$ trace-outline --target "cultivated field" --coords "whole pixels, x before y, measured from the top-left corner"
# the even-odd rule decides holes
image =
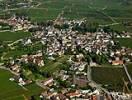
[[[16,83],[9,81],[9,78],[13,77],[11,76],[13,75],[9,73],[11,72],[5,71],[0,69],[0,100],[22,100],[25,98],[23,97],[28,97],[34,95],[36,95],[42,91],[42,89],[34,84],[33,84],[26,86],[27,90],[25,90],[21,87],[16,84]],[[5,99],[2,99],[3,98]]]
[[[0,32],[0,41],[15,41],[19,39],[24,38],[30,36],[30,33],[29,32],[25,32],[20,31],[16,32]]]
[[[65,17],[68,19],[74,19],[87,18],[87,20],[94,22],[99,22],[101,25],[113,23],[119,23],[119,27],[114,26],[111,28],[114,28],[118,30],[127,30],[132,31],[131,29],[132,27],[131,25],[125,25],[122,23],[127,22],[132,23],[132,1],[130,0],[91,0],[36,0],[32,0],[37,4],[32,7],[25,8],[21,8],[23,7],[16,9],[18,8],[11,8],[6,10],[5,13],[7,13],[7,12],[12,14],[16,13],[28,15],[31,19],[33,21],[39,21],[37,22],[48,20],[52,20],[57,18],[57,17],[60,13]]]
[[[100,84],[104,85],[108,85],[109,87],[106,88],[113,90],[112,89],[116,90],[114,91],[120,91],[118,90],[122,91],[123,89],[123,78],[125,78],[125,80],[128,80],[126,76],[125,71],[124,72],[123,68],[119,68],[109,67],[95,67],[97,68],[92,68],[92,77],[94,81]]]
[[[121,38],[116,40],[119,41],[120,45],[123,46],[127,47],[132,48],[132,44],[131,44],[132,42],[132,38],[122,38],[124,39]]]

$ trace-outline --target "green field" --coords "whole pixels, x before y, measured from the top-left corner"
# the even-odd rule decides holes
[[[132,48],[132,38],[119,38],[115,40],[119,41],[120,45],[123,46],[127,47]]]
[[[35,21],[40,22],[48,20],[52,20],[56,18],[61,11],[60,9],[56,9],[50,8],[49,9],[45,8],[33,8],[29,9],[23,9],[11,10],[12,13],[14,13],[14,12],[21,15],[26,15],[30,17],[32,19],[30,20],[34,22]]]
[[[116,90],[117,91],[121,90],[122,92],[123,83],[123,79],[124,77],[126,81],[127,79],[126,74],[125,73],[123,69],[124,68],[120,68],[106,67],[98,67],[94,68],[93,66],[92,71],[92,77],[94,81],[100,84],[105,85],[110,85],[111,87],[109,88]]]
[[[34,95],[38,95],[42,90],[42,89],[34,84],[33,84],[26,86],[27,90],[27,91],[25,90],[21,87],[16,84],[16,83],[9,81],[9,78],[13,77],[11,76],[13,75],[9,73],[11,72],[5,71],[0,69],[0,83],[1,81],[0,86],[0,100],[24,100],[24,96],[28,97]]]
[[[16,13],[24,15],[28,15],[31,19],[32,21],[36,21],[38,22],[48,20],[52,20],[56,19],[59,14],[63,11],[64,12],[62,16],[66,17],[68,19],[74,19],[87,18],[88,21],[97,22],[101,23],[99,24],[119,23],[121,27],[111,26],[114,28],[122,31],[122,30],[126,29],[130,31],[132,31],[131,26],[125,26],[121,23],[124,22],[128,22],[132,23],[132,1],[130,0],[36,0],[32,0],[40,5],[29,8],[26,8],[10,9],[6,12],[5,13],[9,12],[12,14]],[[1,13],[3,13],[2,11]]]
[[[36,0],[38,1],[34,0],[32,1],[36,3],[34,6],[35,7],[21,8],[23,7],[17,8],[13,6],[6,11],[0,11],[0,16],[7,14],[14,14],[14,13],[22,15],[26,15],[30,17],[33,22],[35,21],[40,22],[48,20],[55,20],[60,13],[63,12],[62,16],[68,19],[74,19],[87,18],[88,21],[93,22],[99,22],[99,24],[104,25],[104,24],[119,23],[119,26],[112,26],[112,28],[122,31],[125,30],[132,32],[132,25],[124,25],[123,22],[127,22],[132,23],[132,1],[130,0]],[[19,0],[17,0],[19,1],[14,3],[17,3],[21,1]]]
[[[25,32],[20,31],[16,32],[0,32],[0,41],[15,41],[19,39],[24,38],[30,36],[30,33],[29,32]]]

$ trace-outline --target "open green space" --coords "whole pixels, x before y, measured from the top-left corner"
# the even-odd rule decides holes
[[[18,32],[0,32],[0,41],[15,41],[19,39],[24,38],[30,36],[30,33],[28,32],[16,31]]]
[[[123,68],[119,68],[109,67],[93,67],[92,70],[92,77],[94,81],[100,84],[104,85],[108,85],[111,86],[107,88],[117,91],[120,91],[118,90],[122,91],[123,87],[123,78],[126,80],[128,80],[125,73]]]
[[[132,41],[132,38],[119,38],[115,40],[119,41],[120,45],[123,46],[127,47],[132,48],[132,43],[131,45]]]
[[[31,84],[25,87],[26,88],[28,89],[26,90],[25,91],[22,87],[18,86],[18,84],[14,82],[9,81],[9,78],[13,77],[11,76],[13,75],[9,73],[11,72],[5,71],[0,69],[0,100],[24,100],[24,96],[28,98],[29,97],[33,95],[38,95],[42,90],[41,88],[34,84]]]

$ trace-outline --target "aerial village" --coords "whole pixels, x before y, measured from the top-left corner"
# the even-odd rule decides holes
[[[81,32],[75,28],[78,27],[83,27],[87,21],[85,19],[79,20],[67,20],[63,18],[58,19],[54,21],[49,21],[48,24],[38,24],[32,23],[27,19],[29,18],[24,16],[20,17],[14,15],[14,16],[7,20],[0,20],[0,22],[6,23],[13,26],[12,31],[18,31],[22,30],[31,32],[31,36],[27,38],[19,40],[13,43],[8,45],[10,49],[15,49],[15,44],[19,44],[23,46],[32,45],[36,43],[42,44],[42,48],[30,54],[22,55],[17,58],[9,58],[7,62],[3,63],[4,68],[9,70],[16,75],[8,80],[17,82],[20,86],[24,86],[33,82],[37,82],[35,83],[44,89],[44,90],[40,95],[41,100],[132,100],[132,94],[114,91],[110,91],[102,87],[91,79],[91,67],[101,67],[101,63],[107,63],[116,67],[116,66],[125,67],[125,64],[132,62],[132,49],[125,47],[118,47],[118,41],[114,40],[114,38],[131,38],[131,34],[127,32],[118,33],[114,32],[106,32],[104,28],[99,28],[94,32],[87,32],[79,33]],[[33,72],[38,71],[40,68],[49,67],[44,65],[46,65],[46,61],[56,61],[57,58],[65,56],[65,54],[69,58],[61,65],[65,65],[60,70],[49,75],[49,73],[40,73],[47,77],[46,79],[37,79],[33,80],[26,78],[23,74],[26,68],[23,67],[31,66],[29,67]],[[4,60],[3,56],[0,60]]]

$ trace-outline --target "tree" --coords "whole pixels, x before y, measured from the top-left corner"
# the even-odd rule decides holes
[[[36,100],[34,96],[31,96],[31,100]]]
[[[39,67],[35,64],[34,64],[31,62],[27,63],[29,64],[22,63],[22,66],[24,66],[24,69],[27,69],[33,72],[34,73],[39,73]]]

